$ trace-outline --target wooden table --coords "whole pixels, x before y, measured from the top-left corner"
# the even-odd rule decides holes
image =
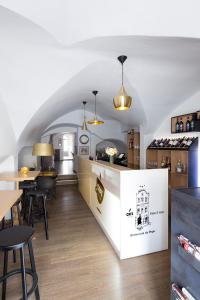
[[[0,173],[0,181],[12,181],[16,183],[16,188],[18,191],[19,187],[19,182],[21,182],[25,180],[35,180],[38,175],[39,175],[40,171],[30,171],[26,174],[21,174],[23,173],[16,171],[18,172],[6,172]]]
[[[2,220],[4,216],[5,216],[7,212],[9,212],[11,208],[16,202],[22,194],[22,190],[3,190],[5,191],[0,191],[0,220]]]
[[[37,176],[38,176],[40,172],[38,171],[30,171],[26,174],[22,174],[22,173],[18,171],[16,172],[4,172],[0,173],[0,181],[4,181],[15,182],[15,186],[16,190],[19,190],[19,182],[21,182],[25,180],[27,181],[35,180]],[[16,207],[14,207],[13,211],[13,215],[14,223],[17,224],[19,223],[17,218],[17,214]]]

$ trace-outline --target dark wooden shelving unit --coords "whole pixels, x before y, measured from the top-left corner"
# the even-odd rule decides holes
[[[171,188],[179,188],[198,187],[198,138],[196,138],[192,145],[186,149],[182,148],[147,148],[146,155],[146,168],[149,169],[154,168],[161,168],[162,157],[168,158],[171,164],[168,181],[169,183],[169,213],[171,209]],[[184,166],[184,171],[180,173],[176,173],[176,166],[179,159]]]
[[[130,132],[132,133],[128,133],[127,141],[128,145],[128,167],[132,169],[140,169],[140,133],[138,132]]]
[[[193,244],[200,245],[200,237],[199,233],[200,229],[200,188],[191,188],[187,189],[172,190],[172,201],[171,236],[171,283],[176,283],[180,288],[185,287],[191,294],[195,299],[200,299],[200,261],[191,254],[185,251],[181,246],[177,238],[177,236],[181,234],[190,240]],[[176,299],[172,292],[171,297],[172,300]]]

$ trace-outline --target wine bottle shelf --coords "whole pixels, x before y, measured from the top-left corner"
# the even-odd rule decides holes
[[[199,132],[200,130],[200,111],[192,113],[176,116],[171,118],[171,133],[178,133]]]

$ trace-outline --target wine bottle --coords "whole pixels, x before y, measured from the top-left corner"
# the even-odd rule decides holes
[[[195,130],[195,126],[196,114],[192,114],[192,119],[190,123],[190,131],[194,131]]]
[[[162,158],[161,164],[161,168],[165,168],[166,166],[166,161],[164,155]]]
[[[180,148],[182,146],[183,138],[178,138],[178,142],[176,146],[178,148]]]
[[[183,167],[181,161],[182,160],[178,160],[176,167],[176,172],[178,173],[182,173],[183,171]]]
[[[184,145],[188,142],[186,142],[186,137],[184,137],[180,139],[180,143],[179,147],[181,148],[185,146]]]
[[[159,147],[163,147],[164,143],[164,139],[161,139],[159,143]]]
[[[175,131],[178,133],[180,129],[180,126],[179,121],[177,116],[177,121],[175,127]]]
[[[162,147],[167,148],[168,148],[169,144],[170,139],[169,141],[169,139],[165,139],[164,146]]]
[[[156,139],[154,139],[151,143],[149,147],[152,148],[150,147],[155,147]]]
[[[174,139],[173,146],[173,147],[177,147],[178,143],[178,139]]]
[[[166,167],[167,167],[170,172],[171,170],[171,165],[170,158],[168,156],[166,159]]]
[[[189,115],[187,118],[186,125],[186,130],[188,133],[191,129],[191,123],[189,119]]]
[[[179,132],[183,132],[184,130],[184,125],[182,120],[182,116],[180,119],[179,126]]]
[[[187,142],[187,147],[190,147],[194,141],[195,139],[195,137],[191,138],[189,138]]]
[[[172,147],[173,145],[173,141],[174,140],[170,139],[169,138],[168,147]]]

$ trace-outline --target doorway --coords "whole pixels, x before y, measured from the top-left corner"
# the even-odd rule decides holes
[[[55,167],[58,173],[58,175],[69,175],[74,174],[74,156],[76,153],[76,132],[62,132],[64,133],[60,133],[54,134],[53,139],[53,143],[55,151]]]

